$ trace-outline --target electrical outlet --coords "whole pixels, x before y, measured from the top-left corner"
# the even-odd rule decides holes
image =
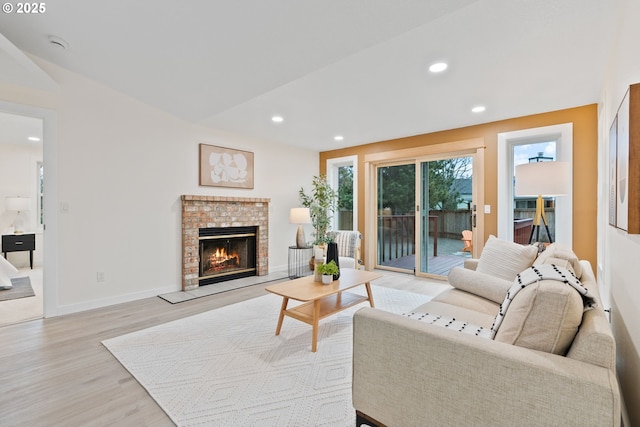
[[[103,283],[105,280],[105,273],[103,272],[97,272],[96,279],[98,283]]]

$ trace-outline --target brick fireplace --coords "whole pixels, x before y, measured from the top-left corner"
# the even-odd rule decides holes
[[[195,289],[200,286],[200,230],[205,229],[225,227],[257,227],[256,240],[256,275],[260,276],[268,274],[268,215],[270,198],[249,198],[206,196],[182,195],[182,245],[183,249],[182,258],[183,271],[182,289],[186,291]]]

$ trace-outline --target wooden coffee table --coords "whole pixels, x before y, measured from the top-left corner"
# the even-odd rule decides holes
[[[340,279],[327,285],[314,281],[314,276],[307,276],[286,282],[267,286],[266,291],[282,296],[283,300],[275,335],[279,335],[285,315],[312,325],[312,351],[316,353],[317,345],[318,324],[321,319],[339,312],[362,302],[369,301],[370,306],[375,307],[369,282],[383,276],[378,273],[362,270],[348,269],[341,269]],[[365,285],[367,296],[360,295],[343,291],[362,285]],[[287,307],[290,299],[301,301],[305,303],[289,309]]]

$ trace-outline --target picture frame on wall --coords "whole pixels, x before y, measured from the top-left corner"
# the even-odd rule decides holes
[[[617,226],[617,115],[614,119],[609,132],[609,224],[615,227]]]
[[[239,150],[206,144],[199,144],[199,186],[225,187],[249,189],[254,189],[254,153],[252,152]]]
[[[624,97],[617,114],[617,135],[616,139],[617,149],[616,182],[617,187],[616,190],[616,227],[623,230],[628,230],[628,221],[629,199],[628,195],[629,187],[629,92],[627,92]]]
[[[629,234],[640,234],[640,82],[629,86],[616,113],[609,131],[609,173],[608,177],[609,185],[609,224]]]

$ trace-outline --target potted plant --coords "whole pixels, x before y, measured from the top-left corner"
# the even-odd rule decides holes
[[[337,208],[338,195],[337,191],[332,188],[327,180],[326,175],[313,176],[312,185],[312,189],[310,193],[306,193],[302,187],[299,191],[299,196],[302,206],[310,209],[310,213],[312,224],[315,230],[314,238],[315,236],[314,245],[323,246],[327,241],[327,234],[331,221],[333,215]]]
[[[339,272],[339,268],[334,261],[330,261],[330,262],[323,264],[318,265],[318,271],[322,276],[322,284],[330,284],[333,280],[335,274],[336,276]]]

